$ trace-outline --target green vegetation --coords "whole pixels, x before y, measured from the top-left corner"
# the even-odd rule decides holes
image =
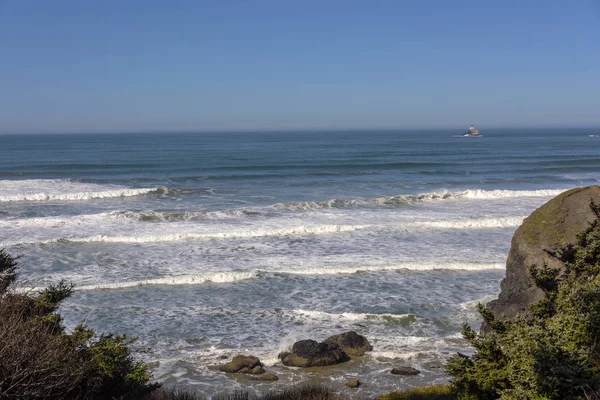
[[[531,306],[530,315],[498,320],[489,309],[480,304],[478,310],[491,329],[484,337],[465,324],[462,334],[477,350],[473,356],[458,354],[449,360],[446,369],[452,379],[452,390],[457,399],[537,399],[542,400],[595,399],[600,398],[600,207],[592,202],[591,207],[597,218],[580,234],[576,243],[549,254],[565,263],[563,272],[545,265],[541,267],[531,266],[530,272],[537,285],[547,294],[545,299]]]
[[[129,346],[133,340],[121,335],[96,335],[94,331],[82,325],[77,326],[72,334],[67,334],[61,323],[61,317],[56,311],[62,302],[73,293],[73,286],[62,282],[55,286],[51,286],[34,295],[16,293],[12,288],[17,278],[17,259],[0,249],[0,398],[35,399],[138,399],[158,388],[159,384],[149,383],[150,375],[146,365],[134,360]]]
[[[452,394],[451,387],[450,385],[436,385],[432,386],[429,386],[411,389],[407,391],[391,393],[380,397],[376,400],[451,400],[455,398]]]

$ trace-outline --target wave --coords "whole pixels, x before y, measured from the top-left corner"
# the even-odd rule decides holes
[[[132,219],[145,222],[167,222],[190,221],[198,219],[222,219],[248,217],[258,216],[262,215],[260,212],[243,209],[237,210],[215,211],[190,211],[172,212],[150,211],[117,211],[110,214],[118,217]]]
[[[331,313],[320,311],[297,309],[291,310],[274,310],[286,314],[298,315],[313,318],[321,318],[329,320],[343,320],[360,321],[378,319],[383,319],[388,321],[396,319],[411,319],[416,318],[414,314],[371,313],[356,313],[352,312],[336,313]]]
[[[299,202],[279,203],[275,204],[271,207],[277,210],[298,211],[321,209],[340,208],[386,206],[397,206],[408,205],[431,202],[438,200],[474,199],[478,200],[510,198],[525,197],[553,197],[563,192],[563,189],[558,189],[536,190],[531,191],[523,190],[493,190],[472,189],[468,190],[449,192],[447,191],[393,196],[370,199],[356,199],[352,200],[338,199],[332,199],[324,201],[308,202]]]
[[[209,239],[227,239],[293,235],[295,236],[342,233],[359,231],[368,229],[375,230],[392,230],[445,229],[479,229],[512,228],[520,226],[525,216],[510,216],[485,219],[470,219],[409,222],[395,226],[377,225],[333,225],[301,226],[277,229],[264,229],[203,233],[186,232],[160,235],[133,236],[119,235],[114,236],[100,235],[81,237],[65,237],[35,241],[27,241],[3,242],[3,246],[10,246],[32,244],[74,243],[151,243]],[[97,225],[102,224],[102,220],[108,218],[125,218],[142,221],[163,222],[188,221],[197,218],[235,218],[239,216],[255,215],[255,213],[247,214],[246,210],[221,212],[192,212],[170,213],[148,212],[144,213],[124,211],[76,216],[67,218],[55,217],[48,217],[8,220],[0,220],[0,227],[21,228],[60,228],[84,225]]]
[[[524,216],[511,216],[509,217],[504,217],[485,219],[472,219],[458,220],[436,221],[425,221],[406,224],[413,227],[420,228],[458,229],[475,229],[498,228],[519,227],[526,217]]]
[[[158,188],[142,188],[138,189],[124,189],[95,192],[70,193],[56,194],[41,193],[29,194],[6,195],[4,196],[0,195],[0,202],[34,201],[62,201],[85,200],[124,197],[131,197],[156,192]]]
[[[204,233],[185,233],[161,235],[135,236],[110,236],[100,235],[85,237],[67,237],[56,239],[52,239],[35,242],[20,242],[17,244],[35,244],[72,243],[147,243],[166,242],[197,239],[216,239],[247,238],[273,236],[302,235],[317,234],[326,234],[348,232],[356,231],[371,228],[371,225],[322,225],[318,226],[302,226],[285,229],[262,229],[247,231],[239,231]]]
[[[315,268],[292,270],[281,270],[271,271],[258,269],[243,271],[227,271],[164,277],[134,281],[112,282],[75,286],[75,290],[80,291],[125,289],[134,287],[155,285],[172,286],[197,285],[210,282],[217,283],[232,283],[257,278],[279,276],[304,276],[345,275],[366,272],[381,272],[401,270],[427,271],[436,270],[452,270],[475,271],[504,269],[504,264],[498,264],[443,262],[434,263],[428,262],[423,263],[416,261],[391,265],[323,268]],[[42,290],[42,286],[32,288],[21,288],[20,292],[26,292]],[[347,313],[346,318],[352,318],[352,313]]]
[[[33,179],[31,180],[4,180],[0,181],[0,187],[3,193],[0,197],[0,202],[39,201],[70,201],[137,196],[152,193],[160,193],[162,188],[129,188],[111,185],[87,184],[69,180]]]

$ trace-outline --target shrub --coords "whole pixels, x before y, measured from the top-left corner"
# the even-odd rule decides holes
[[[483,319],[491,327],[491,332],[481,336],[465,324],[462,331],[463,337],[471,343],[477,352],[471,357],[459,354],[450,359],[445,368],[453,380],[453,393],[460,399],[590,399],[599,398],[600,380],[600,207],[592,202],[591,207],[597,217],[587,229],[578,235],[577,242],[549,254],[564,263],[564,272],[550,268],[546,264],[541,267],[531,266],[530,271],[535,283],[546,293],[546,298],[531,306],[530,315],[498,320],[488,308],[480,304],[479,311]]]
[[[150,375],[145,364],[135,361],[129,346],[133,340],[117,335],[96,335],[94,331],[82,325],[77,326],[72,334],[66,334],[60,316],[56,311],[62,302],[73,293],[73,285],[63,282],[40,291],[36,296],[15,293],[12,287],[17,277],[17,263],[15,258],[0,249],[0,398],[45,399],[120,399],[139,398],[160,386],[149,382]]]

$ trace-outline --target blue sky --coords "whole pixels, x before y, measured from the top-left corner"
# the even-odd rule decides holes
[[[543,126],[600,126],[600,0],[523,0],[319,1],[234,1],[0,0],[0,132],[101,132],[399,128],[463,127],[473,122],[480,127]]]

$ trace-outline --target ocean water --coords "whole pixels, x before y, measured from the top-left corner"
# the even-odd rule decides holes
[[[210,395],[239,389],[257,391],[303,381],[318,381],[350,394],[343,384],[348,378],[358,377],[367,384],[352,393],[365,397],[403,388],[448,380],[440,367],[446,358],[457,352],[472,352],[459,334],[463,322],[479,325],[475,306],[497,296],[512,235],[525,216],[560,192],[573,187],[598,184],[600,167],[600,139],[588,136],[599,132],[588,129],[486,130],[481,138],[462,138],[452,131],[174,134],[47,135],[0,136],[0,246],[21,257],[21,287],[26,290],[65,280],[75,283],[77,291],[61,310],[68,329],[83,321],[100,332],[116,332],[138,337],[139,357],[153,365],[155,378],[169,385],[192,385]],[[366,357],[338,367],[304,371],[280,366],[276,355],[299,339],[320,339],[352,329],[368,337],[374,348]],[[277,383],[263,384],[227,377],[212,367],[237,353],[254,354],[281,377]],[[423,372],[415,377],[393,377],[388,371],[395,365],[412,365]]]

